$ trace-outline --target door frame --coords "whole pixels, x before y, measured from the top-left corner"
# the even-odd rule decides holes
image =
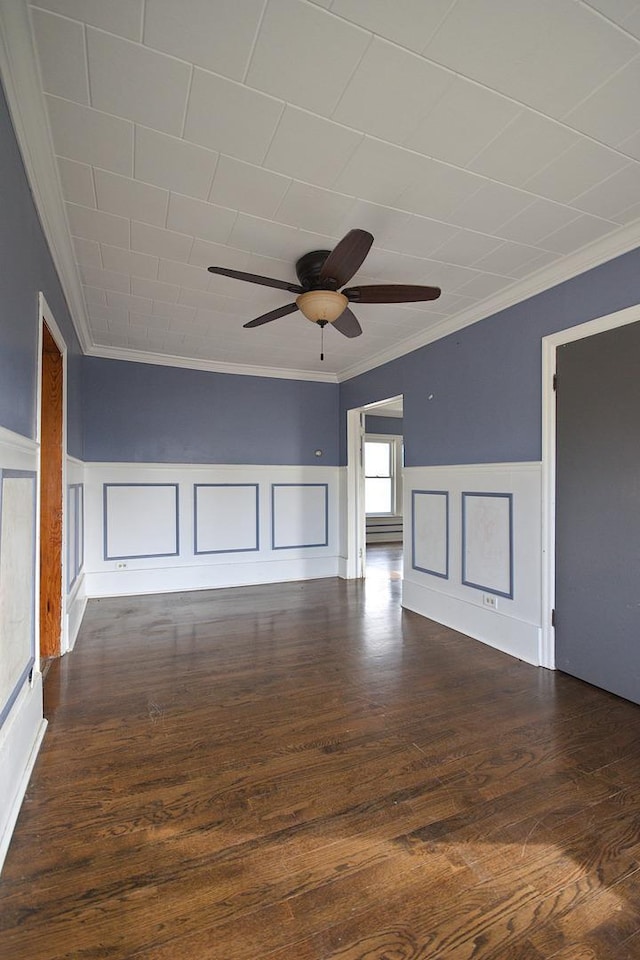
[[[42,464],[41,427],[43,326],[46,325],[61,355],[62,361],[62,449],[61,453],[62,473],[61,481],[62,489],[61,601],[60,646],[60,656],[69,651],[66,608],[67,556],[67,485],[66,481],[67,469],[67,381],[68,371],[66,343],[50,309],[43,293],[38,293],[38,337],[37,360],[36,407],[37,476],[36,583],[38,601],[36,605],[36,635],[40,644],[40,624],[39,620],[41,579],[40,574],[41,489]]]
[[[554,378],[556,371],[556,351],[559,346],[635,322],[640,321],[640,304],[630,307],[557,332],[542,338],[542,549],[541,606],[542,624],[540,638],[539,661],[541,665],[550,669],[555,669],[555,630],[552,624],[552,617],[555,601],[556,501],[555,497],[556,475],[556,395],[554,388]]]
[[[400,399],[404,400],[404,393],[391,397],[377,400],[346,411],[347,419],[347,488],[346,493],[347,505],[346,516],[347,528],[346,547],[347,551],[345,579],[362,579],[365,575],[366,538],[366,521],[364,487],[364,458],[365,415],[367,411],[380,405]],[[404,469],[400,481],[404,485]]]

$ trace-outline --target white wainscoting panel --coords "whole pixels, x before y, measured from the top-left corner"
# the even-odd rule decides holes
[[[194,484],[194,541],[196,554],[247,552],[259,550],[259,484]]]
[[[85,538],[84,586],[89,597],[126,595],[211,588],[335,576],[339,573],[339,483],[344,470],[338,467],[310,466],[144,464],[126,463],[86,463],[84,472]],[[161,556],[159,551],[175,545],[176,530],[166,491],[178,489],[178,546],[175,554]],[[149,518],[163,526],[162,539],[152,541]],[[135,511],[146,513],[145,528],[136,527]],[[278,519],[274,549],[273,510],[274,488]],[[140,490],[136,506],[131,506],[130,492]],[[119,491],[115,514],[112,491]],[[106,515],[108,551],[104,550]],[[152,491],[164,491],[156,502]],[[148,508],[150,491],[154,510]],[[105,487],[108,491],[105,511]]]
[[[34,524],[33,477],[37,475],[38,457],[37,445],[33,441],[0,427],[0,470],[8,482],[4,491],[6,514],[4,518],[5,534],[0,536],[0,547],[5,559],[0,558],[0,572],[4,585],[0,584],[2,612],[1,669],[6,680],[2,685],[0,709],[3,719],[0,725],[0,869],[5,856],[46,724],[43,719],[41,678],[34,643],[34,624],[35,572],[33,560],[37,534]],[[12,556],[21,570],[21,584],[15,584]],[[24,482],[14,486],[13,479],[20,480],[22,473]],[[16,555],[15,547],[22,544]]]
[[[437,576],[442,567],[442,554],[434,576],[428,563],[413,563],[414,558],[432,560],[426,541],[431,534],[427,526],[414,524],[405,544],[405,566],[402,605],[535,665],[541,663],[541,463],[528,463],[464,465],[404,468],[404,496],[413,499],[413,491],[446,491],[449,499],[449,578]]]
[[[276,550],[297,548],[324,547],[328,545],[328,484],[315,484],[277,483],[272,485],[272,548]]]
[[[178,484],[150,483],[126,483],[105,483],[103,489],[104,515],[104,560],[121,560],[175,556],[179,551]]]
[[[468,586],[511,599],[513,595],[513,522],[512,518],[513,494],[496,492],[480,493],[462,491],[462,582]]]
[[[449,575],[449,495],[447,491],[437,490],[419,490],[413,489],[411,497],[412,518],[411,516],[412,569],[438,577],[447,579]]]

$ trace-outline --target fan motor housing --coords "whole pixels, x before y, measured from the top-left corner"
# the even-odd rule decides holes
[[[331,289],[335,289],[335,284],[320,283],[320,273],[325,262],[331,251],[325,250],[319,250],[310,252],[301,257],[296,263],[296,273],[300,283],[306,290],[311,290],[319,288]]]

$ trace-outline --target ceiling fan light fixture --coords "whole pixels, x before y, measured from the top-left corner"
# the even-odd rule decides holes
[[[298,308],[309,321],[316,322],[323,321],[332,323],[339,318],[347,307],[349,302],[346,296],[336,291],[324,290],[312,290],[304,293],[297,297],[296,304]]]

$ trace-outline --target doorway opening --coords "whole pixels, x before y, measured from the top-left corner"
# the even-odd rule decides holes
[[[64,342],[41,297],[41,338],[38,416],[39,431],[39,505],[39,616],[40,658],[43,665],[65,652],[64,635],[64,600],[63,551],[65,416],[64,402],[65,382],[65,353]]]
[[[401,395],[348,411],[348,497],[347,576],[351,578],[378,577],[402,581],[403,539],[403,399]]]

